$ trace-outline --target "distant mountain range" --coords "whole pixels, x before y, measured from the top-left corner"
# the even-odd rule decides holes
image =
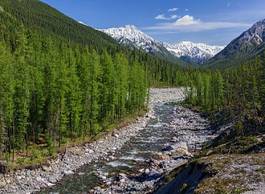
[[[185,61],[190,62],[194,62],[200,64],[202,64],[222,50],[225,47],[223,46],[213,46],[202,43],[195,43],[187,41],[185,41],[175,44],[165,44],[165,47],[176,56],[180,58]]]
[[[240,36],[235,39],[229,44],[219,53],[207,62],[206,66],[213,67],[225,67],[234,65],[242,63],[247,60],[252,58],[259,54],[265,50],[265,19],[260,21],[255,24],[249,29],[241,34]]]
[[[128,26],[118,28],[114,28],[104,29],[101,30],[115,39],[121,44],[132,47],[145,50],[144,51],[149,53],[163,56],[172,60],[179,58],[189,63],[194,63],[201,64],[209,59],[219,52],[225,47],[221,46],[211,46],[206,44],[200,43],[194,43],[186,41],[174,44],[164,43],[158,41],[141,31],[137,27],[130,25],[126,25]]]
[[[167,50],[161,42],[157,41],[151,37],[141,31],[134,26],[132,25],[127,25],[124,27],[117,28],[101,29],[102,32],[104,32],[119,42],[119,43],[124,45],[128,47],[134,48],[141,49],[148,53],[152,54],[172,62],[176,62],[180,63],[181,61],[173,54]]]

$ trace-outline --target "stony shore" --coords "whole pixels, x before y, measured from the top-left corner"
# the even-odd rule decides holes
[[[208,122],[198,114],[180,106],[175,106],[175,109],[172,115],[172,121],[166,125],[167,130],[172,130],[174,134],[169,142],[165,144],[163,149],[159,152],[153,155],[153,157],[145,161],[145,168],[140,168],[132,174],[121,173],[115,177],[104,174],[99,174],[99,176],[106,184],[101,187],[97,187],[91,190],[89,193],[103,194],[108,193],[133,194],[152,193],[156,188],[157,184],[159,184],[168,173],[177,168],[188,163],[195,153],[201,148],[203,143],[215,137],[208,128]]]
[[[135,122],[126,127],[120,129],[114,130],[114,132],[92,143],[67,149],[64,154],[60,154],[53,160],[48,161],[47,165],[46,165],[34,170],[25,169],[6,174],[0,174],[0,193],[29,193],[38,191],[43,188],[51,187],[65,176],[72,174],[82,166],[93,161],[95,162],[101,158],[110,155],[118,150],[132,137],[145,127],[150,118],[154,117],[154,107],[161,103],[183,100],[184,94],[182,89],[151,89],[150,94],[149,112],[143,117],[137,118]]]

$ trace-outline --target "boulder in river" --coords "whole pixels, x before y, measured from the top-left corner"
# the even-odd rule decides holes
[[[174,150],[174,148],[170,145],[167,146],[162,149],[163,152],[168,152]]]
[[[64,175],[68,176],[66,175],[71,175],[75,173],[71,170],[65,170],[64,173]]]
[[[178,138],[174,136],[170,141],[174,143],[178,141]]]
[[[185,143],[178,144],[176,147],[175,152],[181,155],[190,156],[191,154],[188,150],[188,148],[187,143],[183,142]]]

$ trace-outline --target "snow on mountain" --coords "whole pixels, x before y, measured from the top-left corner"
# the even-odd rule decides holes
[[[149,53],[162,53],[162,55],[167,56],[171,55],[184,60],[188,62],[202,63],[212,57],[219,52],[225,47],[221,46],[211,46],[201,43],[194,43],[186,41],[175,44],[163,43],[156,40],[141,31],[136,27],[132,25],[127,25],[124,27],[104,29],[101,30],[115,39],[120,43],[123,44],[141,49]]]
[[[179,43],[173,44],[167,44],[169,43],[164,44],[165,47],[176,56],[190,61],[190,62],[203,63],[207,60],[211,58],[221,51],[223,48],[224,50],[224,46],[213,46],[202,43],[195,43],[188,41],[184,41]]]
[[[124,27],[116,28],[112,28],[100,30],[102,31],[109,35],[113,38],[117,40],[119,43],[128,45],[132,45],[136,47],[144,50],[147,52],[159,52],[161,48],[162,47],[163,47],[162,43],[159,42],[155,40],[151,37],[147,35],[141,31],[136,27],[132,25],[127,25]]]

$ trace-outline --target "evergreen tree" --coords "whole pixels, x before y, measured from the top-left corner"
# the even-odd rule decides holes
[[[77,75],[77,69],[76,60],[73,52],[70,48],[68,53],[67,51],[68,60],[67,77],[66,79],[67,83],[66,99],[67,105],[67,120],[69,132],[68,135],[72,138],[76,137],[81,133],[80,130],[80,124],[81,104],[81,91],[79,78]]]
[[[4,45],[0,44],[0,156],[3,151],[9,149],[10,152],[10,148],[11,132],[13,125],[13,119],[14,105],[13,101],[14,89],[14,79],[13,75],[14,73],[12,57],[8,50]]]
[[[115,88],[114,81],[114,75],[115,77],[114,71],[114,67],[112,59],[110,55],[105,51],[104,52],[101,57],[101,66],[102,70],[101,85],[101,97],[102,101],[101,106],[101,115],[102,127],[106,127],[114,117],[114,112],[115,108],[114,101],[114,86]]]
[[[18,34],[18,39],[17,44],[18,46],[15,54],[16,60],[14,68],[15,68],[15,83],[14,106],[14,121],[12,141],[14,148],[21,148],[25,147],[25,142],[26,144],[25,138],[27,130],[29,126],[28,120],[29,114],[30,92],[30,80],[29,73],[30,67],[27,60],[29,55],[27,45],[29,44],[25,43],[28,41],[25,36],[24,31],[23,31]]]
[[[114,62],[116,67],[116,75],[115,75],[117,82],[117,89],[118,95],[117,93],[118,99],[116,105],[116,112],[118,116],[118,119],[120,119],[124,116],[126,115],[126,104],[128,92],[128,60],[121,54],[116,54]]]

